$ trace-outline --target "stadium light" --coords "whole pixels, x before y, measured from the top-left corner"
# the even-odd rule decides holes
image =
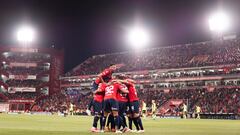
[[[22,43],[25,44],[26,44],[33,41],[35,38],[35,32],[33,28],[29,26],[24,26],[20,28],[19,28],[17,32],[17,40]]]
[[[223,12],[220,12],[216,13],[210,16],[209,20],[208,21],[209,25],[209,29],[214,32],[221,33],[229,29],[230,25],[230,20],[228,16]]]
[[[128,30],[127,36],[127,40],[128,44],[135,48],[136,49],[140,49],[144,47],[150,43],[150,35],[146,29],[143,28],[145,27],[136,26]]]

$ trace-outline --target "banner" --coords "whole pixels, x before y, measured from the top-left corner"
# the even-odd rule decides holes
[[[200,62],[201,63],[207,61],[209,57],[209,55],[201,55],[197,56],[194,56],[190,61],[190,63],[197,63],[195,62],[199,63]]]
[[[217,77],[196,77],[182,78],[167,79],[165,79],[165,81],[170,82],[185,81],[193,81],[208,80],[219,80],[223,78],[219,76],[215,76]]]
[[[34,103],[34,100],[30,100],[26,99],[27,100],[23,99],[18,99],[20,100],[16,99],[14,100],[8,100],[9,103],[17,103],[15,102],[20,103]]]
[[[22,92],[36,92],[36,88],[30,87],[9,87],[8,89],[8,93]]]
[[[210,85],[208,85],[207,88],[208,92],[213,92],[215,89],[215,87]]]
[[[12,62],[14,63],[10,63],[10,67],[37,67],[37,63],[24,63]]]
[[[9,79],[22,80],[36,80],[36,75],[9,75]]]
[[[164,93],[169,93],[170,91],[170,89],[164,89]]]
[[[183,103],[183,100],[171,100],[170,102],[170,106],[178,106]]]

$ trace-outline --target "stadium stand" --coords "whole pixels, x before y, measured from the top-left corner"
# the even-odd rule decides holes
[[[214,41],[204,42],[192,44],[179,45],[168,47],[159,48],[144,50],[146,51],[138,52],[141,54],[136,54],[133,52],[126,52],[110,54],[98,55],[92,57],[88,59],[84,62],[79,65],[67,74],[68,76],[97,74],[112,63],[124,63],[126,66],[120,69],[118,72],[125,72],[134,71],[149,70],[164,69],[179,68],[196,67],[209,66],[213,66],[225,64],[229,64],[239,62],[240,58],[240,51],[239,47],[240,39],[236,39],[232,40],[228,40]]]
[[[40,100],[39,101],[34,103],[34,104],[31,108],[32,111],[37,111],[52,112],[56,112],[60,111],[61,112],[65,111],[68,107],[68,105],[69,101],[65,94],[60,93],[56,93],[52,95]]]
[[[240,60],[240,41],[239,37],[234,39],[226,40],[216,40],[212,41],[166,47],[160,48],[150,49],[136,53],[137,52],[125,52],[92,56],[69,72],[65,76],[61,78],[61,89],[64,89],[70,100],[75,98],[82,99],[80,100],[72,100],[82,109],[86,109],[92,97],[90,93],[85,94],[79,94],[82,92],[77,92],[74,97],[66,91],[71,90],[77,90],[82,91],[83,86],[88,86],[91,90],[91,83],[101,71],[113,63],[120,64],[125,64],[125,66],[116,71],[117,72],[113,74],[124,73],[137,81],[136,88],[137,86],[140,98],[146,102],[149,107],[152,100],[156,100],[159,108],[159,114],[164,115],[168,114],[177,115],[181,112],[181,104],[186,103],[188,104],[189,112],[194,112],[195,106],[198,105],[202,107],[202,113],[229,113],[240,114],[240,100],[239,96],[240,82],[239,76],[240,70],[239,64]],[[173,104],[175,101],[180,104]]]
[[[9,46],[5,47],[3,45],[0,49],[0,58],[1,62],[0,73],[0,92],[1,102],[9,105],[9,111],[29,111],[34,104],[34,103],[43,98],[58,92],[60,91],[59,86],[59,81],[58,79],[59,75],[63,73],[63,51],[59,50],[52,49],[46,48],[22,48]]]

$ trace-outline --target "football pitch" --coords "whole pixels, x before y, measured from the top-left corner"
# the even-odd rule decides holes
[[[90,130],[92,121],[92,117],[86,116],[71,116],[65,117],[57,116],[35,115],[12,115],[0,114],[0,135],[79,135],[102,134],[112,134],[110,133],[91,133]],[[240,135],[240,120],[201,120],[189,119],[185,120],[179,119],[161,119],[153,120],[149,118],[149,119],[142,120],[145,128],[145,133],[141,134],[150,135]],[[138,134],[136,133],[124,133],[127,134]]]

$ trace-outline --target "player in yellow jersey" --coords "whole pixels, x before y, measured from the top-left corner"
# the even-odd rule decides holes
[[[201,107],[197,105],[196,106],[196,112],[197,116],[196,119],[200,119]]]
[[[145,104],[144,100],[142,100],[142,114],[145,119],[147,115],[147,113],[146,102]]]
[[[187,117],[187,106],[184,102],[183,104],[183,119],[186,119]]]
[[[70,108],[69,109],[70,115],[72,115],[73,117],[74,106],[71,102],[70,104]]]
[[[152,107],[151,105],[152,113],[152,117],[155,121],[156,116],[156,112],[157,108],[156,105],[155,100],[152,100]]]

